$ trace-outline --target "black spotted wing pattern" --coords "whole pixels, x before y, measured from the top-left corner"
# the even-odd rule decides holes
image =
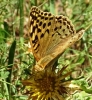
[[[39,60],[47,55],[49,55],[52,51],[60,42],[65,40],[65,39],[71,35],[71,36],[75,34],[76,32],[73,25],[70,20],[66,17],[62,15],[58,16],[55,16],[48,12],[44,12],[40,10],[36,7],[33,6],[31,9],[30,16],[30,28],[29,32],[30,38],[30,42],[32,47],[32,51],[37,61],[39,61]]]

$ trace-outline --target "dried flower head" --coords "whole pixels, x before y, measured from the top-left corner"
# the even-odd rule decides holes
[[[69,95],[72,90],[73,89],[69,86],[73,86],[71,85],[71,81],[66,80],[65,78],[71,74],[71,72],[67,72],[66,74],[62,74],[66,67],[62,68],[60,71],[59,69],[56,73],[56,70],[54,70],[52,71],[51,69],[38,72],[32,75],[30,79],[29,80],[25,80],[21,82],[25,85],[26,85],[26,89],[28,90],[29,95],[30,95],[28,100],[32,99],[33,100],[65,100],[65,96],[66,98],[68,94]]]

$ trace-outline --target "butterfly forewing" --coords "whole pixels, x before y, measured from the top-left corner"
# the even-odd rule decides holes
[[[70,35],[71,35],[75,34],[75,30],[70,20],[66,17],[61,15],[59,16],[55,16],[48,12],[44,12],[40,10],[36,7],[32,7],[31,9],[30,16],[30,28],[29,32],[30,36],[30,40],[32,48],[33,53],[37,61],[38,61],[43,57],[51,53],[53,49],[53,47],[54,49],[56,45],[57,46],[59,42],[63,40]]]
[[[30,39],[31,44],[32,46],[32,50],[35,57],[37,61],[45,55],[44,53],[45,53],[49,44],[51,36],[50,35],[50,31],[53,29],[51,25],[52,23],[54,26],[54,20],[55,22],[54,17],[54,16],[50,14],[52,13],[45,13],[41,11],[36,7],[32,7],[30,14],[30,28],[29,33],[31,38]]]
[[[50,54],[55,47],[62,41],[63,41],[68,37],[71,35],[72,36],[76,33],[74,27],[67,17],[60,15],[61,16],[56,16],[55,19],[54,23],[55,27],[53,27],[53,31],[50,32],[51,36],[51,40],[50,38],[51,43],[48,48],[46,52],[48,54]]]

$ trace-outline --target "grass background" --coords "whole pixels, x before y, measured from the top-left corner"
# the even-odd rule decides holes
[[[25,100],[28,98],[27,97],[24,93],[24,88],[20,81],[24,79],[24,78],[28,78],[29,68],[30,70],[34,62],[34,58],[30,52],[29,54],[28,45],[29,38],[28,35],[28,28],[29,30],[28,24],[29,14],[31,6],[36,6],[40,7],[43,11],[47,11],[52,13],[56,15],[62,14],[69,17],[74,25],[77,31],[81,29],[82,28],[86,29],[89,25],[90,26],[85,32],[85,33],[82,39],[76,43],[70,48],[67,49],[58,60],[58,67],[65,66],[67,63],[69,67],[68,71],[69,70],[73,68],[77,70],[76,73],[72,74],[71,77],[75,78],[80,76],[82,77],[78,79],[73,81],[75,83],[81,86],[82,90],[83,91],[77,91],[72,95],[67,98],[69,100],[92,100],[92,25],[91,27],[92,21],[92,1],[90,0],[42,0],[36,1],[38,0],[0,0],[0,100]]]

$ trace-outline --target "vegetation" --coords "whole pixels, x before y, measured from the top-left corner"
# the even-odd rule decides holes
[[[92,100],[92,1],[90,0],[46,0],[48,1],[40,0],[0,0],[0,100],[25,100],[28,98],[25,92],[25,88],[22,84],[21,81],[29,77],[30,75],[30,70],[35,62],[34,63],[34,58],[30,49],[28,33],[29,26],[28,25],[29,14],[31,6],[40,6],[44,10],[42,11],[47,11],[52,13],[56,15],[62,14],[69,17],[72,21],[77,31],[81,30],[82,28],[86,30],[84,35],[82,39],[76,43],[70,48],[67,49],[61,56],[58,60],[57,65],[60,69],[60,67],[68,65],[68,69],[66,70],[70,70],[73,69],[74,71],[69,78],[73,78],[73,83],[81,87],[81,90],[75,92],[66,99],[69,100]]]

